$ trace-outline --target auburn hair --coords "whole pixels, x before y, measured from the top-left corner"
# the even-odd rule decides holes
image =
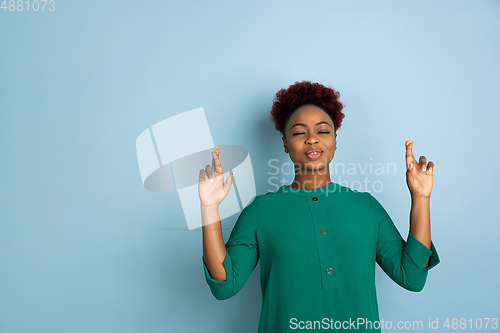
[[[340,93],[332,88],[323,85],[318,83],[313,83],[309,81],[297,81],[286,89],[282,89],[277,92],[273,100],[273,105],[270,114],[270,119],[275,125],[275,129],[279,131],[281,134],[285,135],[285,127],[292,114],[302,105],[311,104],[318,106],[330,116],[334,124],[335,131],[340,129],[342,121],[345,116],[342,109],[346,106],[339,101]]]

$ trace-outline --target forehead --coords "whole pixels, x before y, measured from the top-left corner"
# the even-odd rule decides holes
[[[323,110],[319,107],[315,105],[303,105],[296,110],[292,115],[288,123],[289,127],[294,125],[294,123],[299,122],[307,124],[308,123],[315,123],[319,121],[325,121],[331,124],[332,122],[330,116]]]

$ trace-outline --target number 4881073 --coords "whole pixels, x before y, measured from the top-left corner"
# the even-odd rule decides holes
[[[4,0],[0,8],[6,11],[24,11],[24,10],[28,11],[32,10],[33,11],[40,11],[38,10],[44,11],[48,2],[49,5],[47,9],[50,11],[55,11],[55,0],[32,0],[30,5],[30,0],[23,2],[23,0]]]

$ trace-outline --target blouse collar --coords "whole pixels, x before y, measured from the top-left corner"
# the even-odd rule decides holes
[[[285,193],[294,195],[309,196],[320,196],[330,194],[336,192],[340,190],[340,185],[334,182],[333,182],[328,185],[323,187],[312,189],[297,189],[291,188],[286,185],[281,186],[277,191],[279,193]]]

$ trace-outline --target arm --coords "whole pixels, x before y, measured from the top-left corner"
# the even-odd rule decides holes
[[[418,163],[412,153],[413,143],[407,137],[405,141],[406,151],[406,164],[407,170],[406,175],[406,179],[411,198],[410,223],[410,232],[419,242],[423,244],[429,249],[431,249],[430,204],[430,196],[433,185],[433,174],[434,164],[431,160],[426,166],[426,157],[421,155]],[[430,265],[428,260],[423,267],[426,268]]]
[[[220,218],[218,210],[219,205],[229,192],[234,175],[234,170],[225,183],[221,162],[219,158],[219,151],[218,147],[212,153],[212,166],[207,165],[205,169],[200,170],[199,179],[199,190],[202,219],[202,227],[203,249],[202,261],[204,268],[205,277],[213,295],[220,300],[227,299],[239,292],[246,282],[256,265],[259,258],[257,242],[257,229],[260,219],[260,215],[256,201],[257,197],[253,198],[242,211],[231,233],[228,242],[224,245]]]
[[[199,191],[202,220],[203,256],[212,276],[215,280],[224,281],[226,278],[226,272],[223,265],[226,254],[226,250],[224,245],[219,214],[219,206],[229,192],[234,175],[234,171],[224,183],[223,169],[219,157],[219,148],[217,147],[214,152],[211,148],[212,161],[212,165],[207,165],[205,169],[200,170],[199,177]]]
[[[383,270],[397,283],[404,288],[411,291],[422,291],[426,281],[428,270],[437,265],[440,261],[437,252],[431,239],[430,224],[430,196],[433,184],[433,173],[434,163],[430,161],[426,167],[426,156],[421,156],[418,164],[412,153],[413,143],[406,138],[406,164],[407,168],[406,179],[412,201],[410,215],[410,229],[406,243],[402,238],[385,210],[376,199],[370,196],[375,213],[379,222],[377,245],[377,261]]]
[[[226,281],[226,272],[223,264],[226,254],[226,249],[224,244],[219,213],[218,206],[208,207],[201,206],[202,222],[203,257],[207,268],[211,277],[215,280],[222,281]]]
[[[260,220],[260,214],[258,202],[258,197],[254,197],[250,203],[245,207],[238,218],[227,242],[224,247],[220,226],[220,222],[214,223],[203,227],[203,240],[204,254],[202,258],[206,281],[210,288],[212,293],[216,299],[221,300],[230,298],[237,294],[243,287],[258,263],[259,257],[259,251],[257,239],[257,231]]]
[[[429,270],[440,262],[439,257],[431,240],[430,249],[413,236],[411,232],[408,233],[407,242],[404,241],[389,215],[383,207],[371,194],[367,193],[372,205],[374,217],[378,222],[378,229],[376,255],[376,260],[384,272],[395,282],[402,287],[411,291],[418,292],[422,290],[426,282],[427,275]],[[429,263],[428,267],[424,267],[427,261]]]
[[[430,214],[430,198],[420,197],[412,197],[412,200],[410,214],[410,232],[418,241],[424,245],[429,249],[431,249],[431,237]],[[423,267],[428,269],[429,263],[429,258]]]

